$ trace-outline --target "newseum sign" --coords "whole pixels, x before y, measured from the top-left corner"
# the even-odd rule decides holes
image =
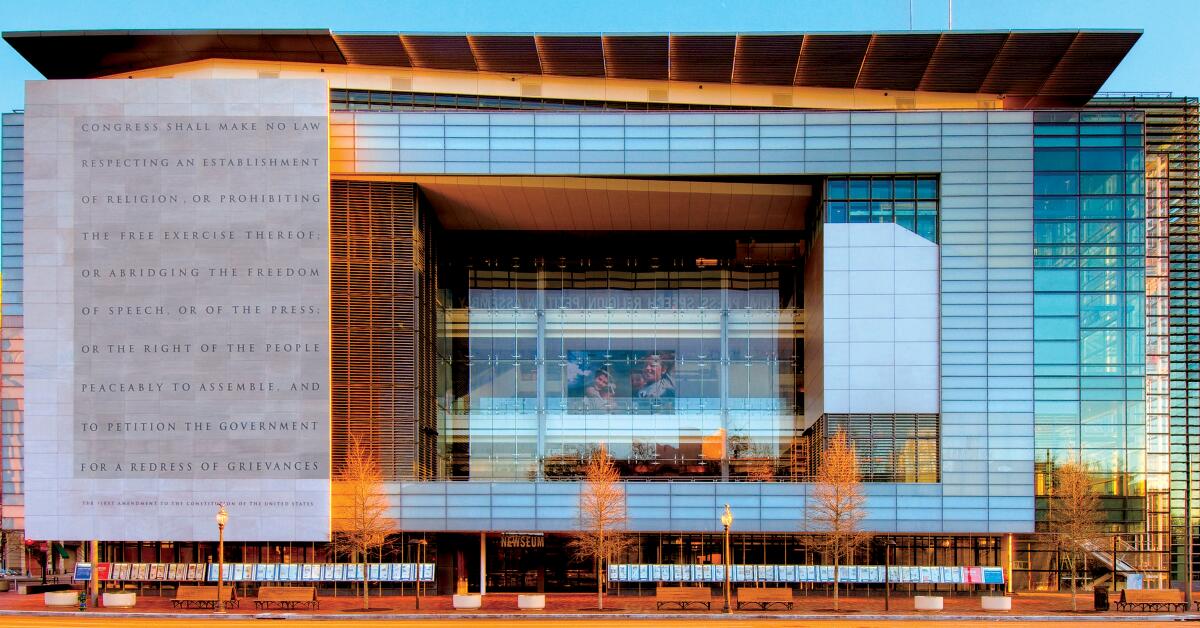
[[[328,145],[327,84],[316,80],[168,80],[42,81],[28,83],[25,138],[26,536],[37,539],[215,540],[217,503],[225,503],[230,516],[225,536],[231,540],[321,541],[329,536],[329,414]]]

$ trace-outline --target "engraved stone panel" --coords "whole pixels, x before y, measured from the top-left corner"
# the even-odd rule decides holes
[[[27,347],[29,390],[27,535],[34,538],[203,540],[216,536],[212,518],[218,501],[228,504],[230,540],[323,540],[328,537],[329,487],[328,127],[325,82],[308,80],[150,80],[146,81],[47,81],[28,84],[27,197],[26,265],[54,271],[57,282],[26,292],[32,345]]]

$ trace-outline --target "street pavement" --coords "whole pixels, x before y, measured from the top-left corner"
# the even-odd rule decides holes
[[[364,623],[362,619],[286,620],[282,626],[343,627],[364,628],[383,625],[396,626],[401,624],[405,628],[444,628],[449,625],[462,625],[477,628],[629,628],[633,620],[561,619],[538,619],[534,617],[522,617],[515,619],[494,620],[480,618],[453,620],[446,618],[436,618],[417,620],[386,620]],[[209,617],[178,619],[155,618],[137,619],[97,615],[81,617],[26,617],[0,616],[0,628],[43,628],[49,626],[60,628],[85,628],[99,626],[129,626],[135,628],[202,626],[228,628],[253,626],[262,628],[264,621],[253,619],[231,619],[219,620]],[[897,620],[865,621],[849,616],[842,619],[815,620],[757,619],[734,620],[739,628],[795,628],[825,626],[881,627],[896,628],[911,626],[946,625],[944,620]],[[952,628],[993,628],[998,621],[1005,626],[1035,626],[1039,628],[1059,628],[1106,625],[1133,626],[1172,626],[1178,623],[1165,621],[1089,621],[1085,623],[1068,620],[1058,621],[1025,621],[998,618],[991,620],[953,622]],[[703,628],[726,625],[729,620],[698,617],[690,620],[638,620],[638,624],[660,628]]]

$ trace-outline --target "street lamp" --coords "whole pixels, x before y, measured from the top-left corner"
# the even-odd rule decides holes
[[[410,543],[415,544],[417,548],[416,582],[415,587],[416,592],[415,609],[420,610],[422,582],[421,577],[421,572],[428,542],[425,538],[411,540]]]
[[[224,507],[224,503],[218,503],[219,508],[215,518],[219,531],[218,554],[218,585],[214,613],[219,614],[224,614],[225,612],[222,596],[223,584],[223,534],[225,526],[228,520],[228,514]]]
[[[724,549],[723,553],[724,573],[724,606],[723,611],[726,613],[732,613],[731,600],[731,587],[730,589],[731,575],[730,544],[730,528],[733,522],[733,516],[728,503],[724,504],[724,511],[720,518],[724,532]]]
[[[889,537],[884,545],[885,553],[885,569],[884,573],[885,579],[885,611],[890,611],[890,592],[891,594],[890,572],[892,548],[896,546],[895,540]]]

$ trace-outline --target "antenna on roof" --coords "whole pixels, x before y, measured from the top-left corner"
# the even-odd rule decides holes
[[[908,0],[908,27],[910,31],[913,29],[913,0]]]
[[[948,30],[952,30],[953,26],[953,0],[948,0]]]

